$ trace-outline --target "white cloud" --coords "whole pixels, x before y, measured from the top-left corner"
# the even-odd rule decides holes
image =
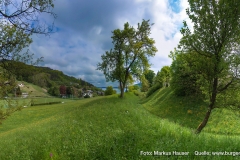
[[[99,3],[93,3],[93,0],[87,1],[81,1],[73,0],[70,2],[66,0],[56,1],[56,9],[58,16],[56,20],[56,26],[60,30],[56,33],[52,34],[50,37],[40,36],[33,36],[34,43],[29,47],[34,54],[38,57],[44,56],[44,61],[43,66],[47,66],[62,71],[66,74],[79,78],[81,78],[95,85],[100,86],[112,85],[117,86],[117,83],[106,82],[104,75],[100,71],[96,71],[97,63],[101,61],[100,57],[106,50],[110,50],[112,48],[111,39],[111,31],[117,28],[123,28],[124,23],[128,22],[136,28],[138,23],[143,19],[148,20],[149,18],[151,23],[154,23],[151,36],[156,42],[156,46],[158,50],[155,57],[150,59],[152,64],[152,69],[156,72],[161,69],[164,65],[171,65],[171,60],[168,55],[178,44],[181,37],[179,30],[182,25],[182,21],[187,19],[187,16],[185,10],[188,5],[187,0],[179,0],[180,11],[176,13],[172,10],[168,0],[139,0],[131,1],[125,0],[122,4],[117,0],[116,1],[110,0]]]
[[[187,18],[185,10],[188,5],[187,0],[181,0],[180,3],[180,12],[176,13],[172,11],[168,1],[166,0],[153,0],[149,9],[152,12],[153,18],[151,21],[155,24],[152,28],[152,33],[151,37],[155,40],[158,51],[153,59],[152,57],[151,59],[152,69],[156,72],[161,69],[164,65],[171,65],[171,60],[168,56],[171,50],[173,50],[178,44],[182,36],[179,30],[182,25],[183,20]]]

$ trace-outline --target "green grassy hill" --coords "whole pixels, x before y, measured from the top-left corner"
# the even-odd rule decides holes
[[[207,104],[202,101],[203,100],[196,99],[192,97],[179,97],[175,96],[170,88],[165,88],[159,90],[148,98],[143,100],[142,102],[145,108],[151,112],[151,113],[156,115],[162,118],[167,119],[174,123],[176,123],[184,127],[187,127],[194,130],[201,122],[204,118],[205,114],[207,110]],[[220,134],[233,134],[240,135],[240,112],[237,112],[225,109],[214,109],[210,117],[209,121],[207,125],[204,129],[204,132]]]
[[[154,114],[150,113],[146,108],[160,107],[160,101],[170,101],[171,94],[170,90],[161,90],[148,99],[143,105],[139,103],[139,98],[131,93],[127,93],[125,99],[119,99],[117,95],[104,97],[99,97],[75,101],[71,101],[61,104],[31,107],[26,108],[13,114],[7,119],[3,123],[0,127],[0,159],[96,159],[233,159],[240,156],[232,156],[239,152],[240,144],[239,145],[240,137],[236,136],[223,135],[208,133],[204,131],[199,135],[193,134],[191,127],[188,127],[188,123],[181,122],[183,118],[174,123],[169,110],[164,112],[165,118],[160,117],[161,115],[156,116],[157,110],[151,110]],[[202,156],[194,154],[207,154],[203,151],[211,152],[212,156]],[[180,118],[181,114],[186,113],[189,108],[184,108],[182,113],[178,113]],[[178,152],[186,152],[187,156],[185,155],[180,156]],[[157,94],[162,95],[161,99],[156,100]],[[212,154],[233,154],[222,156]],[[154,154],[154,150],[156,155],[145,155],[148,154]],[[190,117],[193,115],[184,115]],[[175,104],[172,101],[171,105]]]

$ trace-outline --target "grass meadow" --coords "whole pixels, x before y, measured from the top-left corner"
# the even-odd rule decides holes
[[[74,101],[69,101],[65,103],[50,105],[27,107],[20,111],[14,113],[4,121],[0,128],[0,159],[27,159],[59,160],[106,159],[197,159],[237,159],[240,157],[233,154],[240,152],[240,137],[236,135],[230,135],[224,132],[219,132],[210,129],[210,126],[225,129],[220,125],[214,126],[214,119],[210,122],[209,129],[204,130],[201,134],[197,135],[193,134],[193,130],[198,124],[198,118],[202,119],[201,104],[198,104],[200,108],[198,115],[193,115],[198,112],[192,109],[192,113],[188,112],[190,105],[183,109],[174,109],[172,105],[176,103],[182,105],[187,102],[175,100],[170,104],[171,90],[165,89],[157,92],[144,101],[140,101],[138,97],[131,93],[127,93],[125,99],[119,99],[117,95],[102,97],[98,97]],[[167,109],[167,104],[163,105],[162,101],[168,102],[169,109]],[[179,152],[185,152],[189,155],[179,155]],[[233,155],[214,155],[212,154],[231,154]],[[236,129],[235,133],[240,132]]]

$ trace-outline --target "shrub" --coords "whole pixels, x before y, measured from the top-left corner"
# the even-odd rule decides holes
[[[154,93],[156,91],[161,88],[162,88],[162,84],[158,83],[157,83],[149,89],[146,95],[146,97],[148,97]]]
[[[105,91],[104,93],[106,96],[109,95],[116,94],[116,91],[112,89],[114,88],[112,86],[108,86]]]
[[[87,94],[83,97],[85,98],[89,98],[91,97]]]
[[[128,86],[128,90],[129,92],[133,92],[134,88],[133,90],[133,86]]]
[[[129,92],[134,92],[135,90],[139,90],[140,89],[138,85],[132,85],[134,86],[129,86],[128,89]]]
[[[139,91],[135,90],[134,89],[134,94],[137,96],[139,96]]]
[[[32,103],[31,106],[36,106],[43,105],[47,105],[58,104],[62,103],[59,101],[57,102],[52,102],[38,103],[36,104]]]

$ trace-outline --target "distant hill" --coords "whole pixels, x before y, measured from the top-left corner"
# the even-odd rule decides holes
[[[26,64],[21,62],[9,61],[7,65],[7,66],[4,67],[15,75],[17,80],[20,81],[24,81],[30,83],[31,83],[47,90],[52,87],[56,88],[62,85],[76,88],[77,89],[82,89],[84,88],[85,90],[89,89],[94,90],[99,90],[99,89],[90,83],[85,81],[81,79],[77,79],[77,78],[71,76],[65,75],[62,71],[54,70],[48,67],[43,67],[28,65]]]

